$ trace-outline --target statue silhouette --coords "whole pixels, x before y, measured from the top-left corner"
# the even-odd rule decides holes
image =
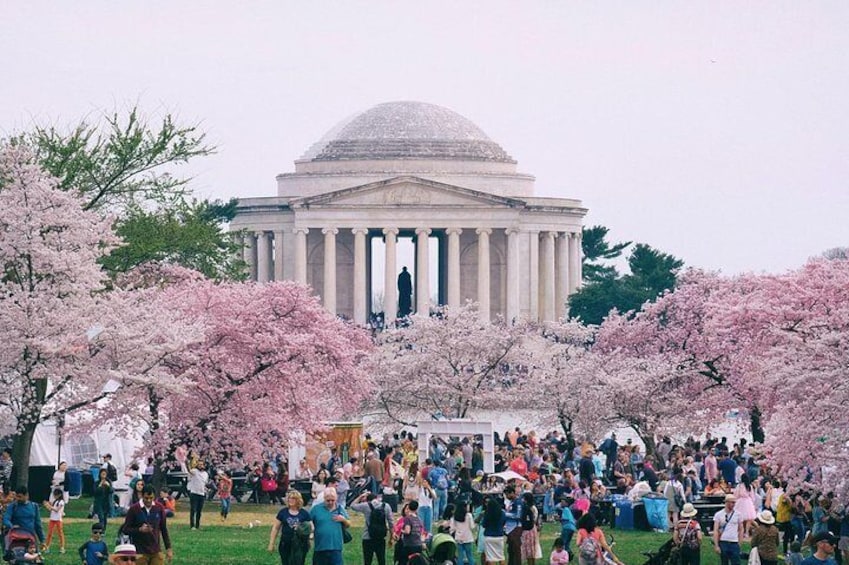
[[[398,317],[401,318],[408,316],[412,310],[411,298],[412,296],[412,285],[411,276],[405,265],[397,279],[398,295]]]

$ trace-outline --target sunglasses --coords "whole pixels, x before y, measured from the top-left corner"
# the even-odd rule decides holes
[[[117,559],[120,562],[132,562],[132,563],[136,562],[137,558],[134,556],[122,556]]]

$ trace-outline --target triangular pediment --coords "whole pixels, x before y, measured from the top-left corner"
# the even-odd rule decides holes
[[[471,207],[524,207],[524,201],[499,196],[461,187],[412,176],[400,176],[385,180],[313,196],[294,199],[288,204],[293,208],[318,206],[363,207],[403,207],[407,206],[448,207],[466,206]]]

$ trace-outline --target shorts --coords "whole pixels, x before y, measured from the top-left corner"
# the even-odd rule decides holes
[[[152,554],[141,554],[137,556],[137,565],[164,565],[165,563],[164,553],[162,552]]]

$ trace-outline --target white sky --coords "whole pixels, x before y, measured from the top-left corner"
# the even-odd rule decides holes
[[[339,120],[386,100],[418,100],[446,106],[470,118],[519,161],[520,170],[537,176],[537,195],[580,198],[591,211],[586,223],[610,226],[614,238],[645,242],[684,259],[690,265],[732,272],[789,269],[830,247],[849,244],[849,2],[419,2],[4,2],[0,8],[0,137],[38,123],[70,124],[87,114],[138,103],[149,112],[171,111],[186,121],[200,121],[220,152],[192,166],[198,196],[274,196],[276,173],[294,170],[292,162]]]

